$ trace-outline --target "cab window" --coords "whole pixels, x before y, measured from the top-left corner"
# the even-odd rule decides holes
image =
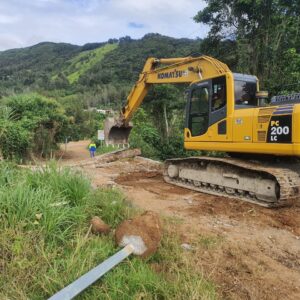
[[[209,100],[209,92],[208,87],[200,87],[193,90],[191,96],[190,102],[189,119],[189,128],[191,132],[192,136],[198,136],[203,134],[207,131],[208,127],[208,122]]]
[[[215,77],[212,81],[212,98],[211,111],[216,111],[222,108],[226,105],[226,80],[224,76],[216,78]]]
[[[209,92],[207,87],[201,87],[203,88],[198,88],[193,90],[191,98],[191,106],[190,113],[192,114],[207,113],[208,111]]]
[[[245,81],[235,80],[235,105],[240,108],[245,107],[254,107],[258,105],[256,97],[256,91],[257,89],[256,82],[249,82]]]

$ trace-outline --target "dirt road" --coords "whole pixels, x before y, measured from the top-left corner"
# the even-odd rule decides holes
[[[137,157],[99,165],[91,165],[83,166],[83,170],[90,176],[95,187],[108,186],[116,186],[124,191],[131,203],[144,210],[153,210],[165,216],[171,217],[175,220],[173,230],[180,235],[181,242],[190,245],[195,268],[201,268],[206,276],[218,285],[221,298],[234,299],[300,299],[300,204],[288,208],[274,209],[268,209],[240,201],[198,193],[170,185],[164,182],[161,173],[161,163]],[[86,162],[90,162],[86,148],[87,142],[79,142],[68,145],[67,159],[63,160],[63,164],[71,164],[82,160],[83,155]]]
[[[81,140],[83,141],[74,142],[70,142],[65,145],[66,144],[61,145],[61,149],[62,150],[57,153],[56,157],[60,158],[60,162],[65,165],[72,164],[81,161],[89,160],[90,154],[89,156],[88,146],[90,142],[89,140]]]

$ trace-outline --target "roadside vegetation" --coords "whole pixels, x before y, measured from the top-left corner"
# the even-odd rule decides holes
[[[13,159],[20,161],[28,158],[33,154],[43,156],[48,156],[52,151],[57,150],[57,144],[61,138],[61,133],[67,125],[68,120],[61,105],[57,101],[35,94],[28,94],[15,96],[5,99],[4,103],[0,108],[0,149],[4,158],[12,160]]]
[[[91,188],[90,181],[80,173],[66,169],[58,169],[54,164],[43,169],[34,171],[18,168],[11,164],[1,162],[0,167],[0,264],[1,271],[0,282],[0,299],[45,299],[50,296],[117,251],[112,232],[109,236],[96,236],[88,233],[90,220],[94,215],[98,215],[113,228],[123,220],[135,214],[135,210],[128,205],[123,195],[117,189],[101,189],[96,191]],[[194,269],[190,260],[184,258],[183,252],[175,235],[165,232],[160,250],[152,257],[147,260],[132,257],[121,264],[81,295],[81,299],[216,299],[216,292],[214,285],[205,279],[200,272]]]
[[[59,148],[59,143],[72,140],[75,141],[81,139],[93,137],[103,122],[104,116],[93,111],[85,111],[82,106],[75,101],[72,103],[66,101],[63,105],[53,98],[46,97],[36,93],[27,93],[4,98],[0,104],[0,156],[2,153],[3,159],[12,160],[23,163],[29,160],[33,160],[36,158],[50,158],[55,157],[55,153]]]

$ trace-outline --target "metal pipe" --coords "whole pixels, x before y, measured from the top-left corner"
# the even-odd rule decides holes
[[[184,57],[182,58],[164,58],[158,59],[159,62],[163,64],[174,64],[182,62],[189,60],[193,59],[191,58],[193,57]]]
[[[134,247],[130,244],[97,266],[88,272],[83,275],[73,282],[58,292],[47,300],[68,300],[72,299],[79,294],[88,287],[126,258],[133,253]]]

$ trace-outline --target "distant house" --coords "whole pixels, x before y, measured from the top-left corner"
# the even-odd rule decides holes
[[[96,111],[96,112],[101,114],[108,115],[113,113],[113,110],[111,109],[99,109],[95,107],[88,107],[90,108],[83,110],[86,111]]]

